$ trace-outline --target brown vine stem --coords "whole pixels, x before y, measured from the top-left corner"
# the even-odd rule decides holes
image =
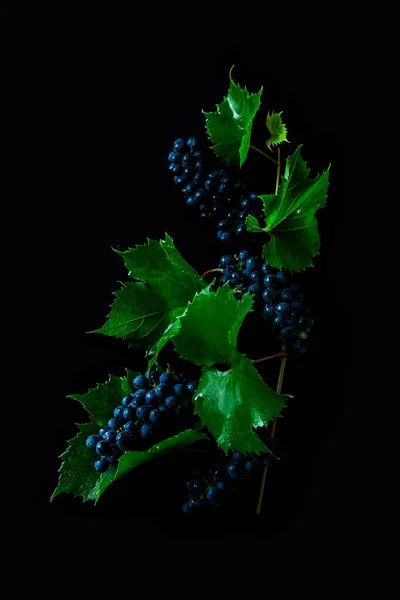
[[[277,195],[279,186],[280,174],[281,167],[280,156],[280,147],[278,147],[277,150],[277,174],[276,178],[275,195]]]
[[[282,345],[282,350],[283,356],[282,354],[280,368],[276,390],[277,393],[281,393],[282,386],[286,363],[287,360],[286,347]],[[257,515],[260,515],[261,511],[266,479],[268,467],[264,467],[260,487],[259,493],[257,501],[256,512]],[[270,431],[270,437],[274,439],[277,423],[277,419],[275,418],[272,424]]]
[[[269,360],[274,358],[286,356],[287,355],[285,351],[281,351],[283,352],[276,353],[276,354],[261,358],[253,360],[253,364],[254,364]]]
[[[214,268],[216,269],[211,269],[202,274],[202,279],[207,275],[210,273],[216,272],[220,272],[222,273],[224,272],[223,269],[219,268]]]
[[[251,148],[267,158],[275,164],[277,164],[277,161],[273,158],[261,150],[257,147],[252,144],[250,144],[250,146]]]

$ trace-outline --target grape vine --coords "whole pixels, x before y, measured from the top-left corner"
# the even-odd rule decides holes
[[[296,360],[305,353],[314,322],[299,284],[293,280],[292,273],[310,267],[319,252],[320,242],[316,212],[326,204],[330,168],[314,179],[309,179],[309,170],[301,155],[301,145],[282,162],[281,145],[289,139],[280,113],[268,112],[265,118],[266,133],[265,152],[251,142],[252,130],[261,105],[262,89],[254,94],[233,81],[231,68],[227,95],[213,112],[204,112],[206,130],[213,153],[208,153],[196,137],[175,139],[167,158],[173,182],[181,192],[187,207],[198,210],[200,218],[209,222],[223,248],[218,266],[209,265],[201,276],[187,263],[167,233],[164,240],[152,240],[119,253],[131,278],[118,290],[105,323],[91,333],[117,337],[144,351],[149,363],[145,374],[127,370],[124,377],[109,376],[108,381],[84,393],[69,396],[84,405],[90,420],[77,426],[79,431],[62,455],[59,480],[51,499],[64,492],[96,502],[112,483],[135,468],[166,453],[179,450],[207,455],[210,459],[206,472],[193,471],[186,484],[187,499],[183,499],[183,513],[191,514],[204,507],[221,507],[233,497],[236,490],[252,478],[261,477],[255,512],[260,515],[268,468],[277,460],[276,425],[291,395],[282,393],[283,379],[287,360]],[[248,190],[240,176],[240,169],[248,158],[250,148],[276,165],[274,193],[261,194]],[[251,359],[240,351],[237,338],[250,312],[276,346],[276,353]],[[280,359],[278,382],[274,390],[261,376],[256,365],[273,359]],[[174,349],[176,358],[172,364],[162,359],[167,348]],[[235,177],[228,173],[223,163],[240,168]],[[186,375],[189,364],[198,374],[196,378]]]

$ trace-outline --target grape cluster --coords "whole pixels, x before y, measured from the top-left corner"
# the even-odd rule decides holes
[[[196,138],[190,138],[186,141],[180,138],[174,142],[173,148],[168,157],[170,163],[169,169],[174,175],[174,182],[179,185],[186,199],[186,205],[199,208],[201,219],[208,219],[214,217],[219,218],[218,231],[218,237],[223,242],[231,242],[235,234],[243,239],[246,235],[245,220],[248,214],[259,215],[261,208],[261,200],[254,194],[245,195],[245,186],[239,181],[233,181],[227,172],[222,169],[212,171],[206,174],[202,153]],[[227,215],[222,218],[224,212],[228,211]]]
[[[238,207],[232,210],[222,219],[218,223],[217,237],[223,242],[230,243],[234,241],[235,237],[239,238],[241,240],[245,240],[249,238],[249,234],[246,227],[245,222],[248,215],[252,215],[259,218],[263,217],[262,206],[262,201],[254,192],[241,197]]]
[[[272,328],[273,332],[277,334],[281,343],[294,350],[300,355],[306,351],[305,341],[314,322],[309,315],[309,311],[304,307],[304,295],[300,293],[298,285],[291,283],[286,273],[270,266],[259,257],[250,255],[248,250],[244,249],[236,255],[223,255],[218,266],[224,271],[218,280],[218,285],[225,285],[228,281],[230,286],[236,288],[236,296],[239,300],[245,292],[254,293],[254,310],[261,312]]]
[[[191,479],[187,480],[186,488],[189,493],[189,497],[183,505],[181,510],[185,513],[191,513],[200,508],[208,505],[215,506],[221,506],[228,498],[232,496],[237,489],[237,485],[249,479],[249,477],[256,474],[265,466],[271,466],[274,457],[269,453],[265,453],[258,455],[252,452],[247,455],[235,451],[230,454],[229,458],[221,454],[221,458],[218,463],[211,468],[206,476],[202,476],[197,472],[193,472]],[[270,438],[267,445],[271,452],[275,452],[276,448],[275,438]]]
[[[100,428],[98,435],[90,435],[86,441],[86,446],[98,454],[98,458],[93,465],[97,472],[105,472],[111,464],[116,464],[120,456],[129,450],[138,449],[142,450],[159,440],[173,434],[177,428],[182,429],[193,416],[193,406],[191,399],[198,385],[193,381],[186,383],[183,378],[168,371],[161,373],[154,370],[146,375],[139,375],[133,379],[132,383],[135,391],[122,397],[121,402],[114,410],[113,415],[109,420],[107,426]]]

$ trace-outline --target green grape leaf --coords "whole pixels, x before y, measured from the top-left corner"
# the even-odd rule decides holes
[[[279,113],[268,113],[266,121],[266,125],[268,130],[271,134],[270,138],[266,140],[266,146],[269,150],[273,146],[279,144],[283,142],[288,142],[287,137],[287,128],[283,123],[281,117],[282,111]]]
[[[180,318],[178,317],[175,322],[170,325],[158,341],[149,352],[148,355],[153,355],[148,364],[148,370],[150,370],[157,360],[159,354],[166,344],[179,332],[181,324],[180,322]]]
[[[286,159],[285,171],[278,189],[278,194],[260,195],[264,206],[264,217],[267,225],[263,228],[256,225],[254,217],[246,217],[246,227],[253,232],[267,232],[271,238],[263,248],[263,256],[268,264],[279,269],[285,268],[291,271],[298,271],[313,266],[312,258],[319,254],[320,240],[315,212],[324,206],[326,202],[329,179],[330,165],[327,170],[313,180],[308,180],[309,170],[305,162],[300,155],[301,144],[292,156]]]
[[[128,340],[132,345],[151,349],[184,311],[188,302],[197,293],[207,285],[196,272],[183,258],[174,245],[171,237],[167,235],[165,240],[158,241],[150,240],[146,244],[137,246],[124,252],[115,251],[123,258],[130,275],[135,281],[122,284],[122,288],[113,294],[117,297],[112,306],[106,322],[101,328],[91,332],[104,334]]]
[[[247,314],[252,310],[253,298],[251,294],[245,293],[239,302],[235,297],[235,291],[231,289],[228,283],[214,291],[208,288],[197,294],[180,319],[180,328],[173,340],[176,350],[183,358],[201,366],[211,366],[216,363],[223,363],[230,364],[232,350],[236,343],[237,336],[241,325]]]
[[[258,451],[268,451],[256,433],[255,428],[266,426],[270,420],[280,415],[280,411],[285,405],[285,396],[277,393],[268,387],[261,378],[250,359],[239,353],[236,347],[239,330],[246,316],[252,309],[253,299],[251,294],[245,293],[239,302],[235,297],[235,292],[226,284],[216,291],[204,290],[197,294],[180,319],[180,329],[173,339],[176,350],[181,357],[203,367],[198,388],[194,396],[195,410],[202,422],[210,431],[220,447],[226,452],[230,448],[241,452]],[[226,371],[220,371],[214,366],[220,363],[226,364],[230,369]]]
[[[194,429],[190,429],[181,432],[154,445],[149,449],[145,451],[129,451],[120,458],[116,478],[120,478],[137,466],[154,459],[162,455],[198,441],[209,439],[207,435]]]
[[[57,496],[62,493],[69,493],[83,498],[83,501],[92,500],[96,501],[112,482],[115,478],[117,471],[117,466],[110,466],[108,470],[104,473],[98,473],[94,468],[94,463],[96,459],[96,454],[86,446],[86,440],[89,435],[97,434],[99,430],[98,424],[91,422],[84,424],[77,424],[79,432],[74,438],[68,441],[69,445],[67,449],[60,457],[63,461],[59,471],[60,475],[58,484],[50,499],[51,501]]]
[[[250,360],[235,349],[232,349],[230,371],[221,372],[214,368],[203,368],[198,388],[194,394],[195,413],[199,415],[203,424],[209,429],[219,446],[227,453],[229,449],[245,453],[252,451],[256,453],[267,452],[267,448],[255,432],[255,428],[266,426],[273,418],[281,416],[281,411],[285,406],[284,395],[279,394],[267,386]]]
[[[88,436],[98,432],[98,425],[92,422],[85,424],[78,424],[79,432],[73,439],[69,440],[69,448],[60,456],[63,460],[60,470],[60,475],[58,484],[50,499],[51,501],[61,493],[68,493],[82,497],[83,501],[92,500],[96,503],[109,486],[116,480],[125,475],[137,466],[154,459],[166,453],[201,440],[208,439],[207,435],[195,429],[186,430],[159,442],[145,451],[130,451],[122,455],[117,466],[110,466],[105,473],[100,474],[94,470],[95,453],[86,447],[86,440]]]
[[[131,371],[127,370],[127,377],[118,377],[110,375],[108,380],[104,383],[97,384],[96,388],[89,389],[85,394],[71,394],[68,397],[76,400],[81,403],[90,415],[93,420],[97,425],[102,426],[106,425],[108,421],[112,416],[113,410],[120,402],[122,396],[133,392],[132,379],[138,374]]]
[[[250,140],[253,121],[256,114],[260,106],[261,101],[262,87],[258,93],[249,93],[246,87],[242,88],[232,80],[231,74],[233,66],[229,74],[230,80],[230,85],[227,96],[223,100],[221,104],[217,104],[217,110],[214,112],[207,112],[203,111],[206,119],[206,127],[208,135],[213,144],[212,148],[217,155],[229,164],[239,164],[241,168],[244,163],[250,146]]]

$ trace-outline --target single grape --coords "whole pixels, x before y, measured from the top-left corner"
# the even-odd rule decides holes
[[[243,461],[245,457],[243,454],[237,451],[234,451],[232,454],[232,460],[236,463],[238,463],[243,462]]]
[[[275,308],[276,312],[281,314],[284,315],[289,313],[290,309],[290,307],[288,303],[284,302],[281,302],[277,304]]]
[[[268,273],[264,278],[264,286],[267,287],[274,287],[277,281],[276,277],[274,274]]]
[[[222,242],[226,242],[227,243],[231,242],[232,238],[231,239],[231,234],[228,232],[222,232],[220,236],[219,237]]]
[[[129,434],[131,435],[135,433],[136,429],[135,423],[132,421],[127,421],[124,425],[124,431]]]
[[[108,426],[112,429],[117,429],[119,425],[117,419],[113,417],[108,422]]]
[[[263,299],[265,303],[270,303],[274,301],[276,297],[276,294],[274,290],[270,288],[265,288],[262,294]]]
[[[252,271],[250,275],[250,278],[252,282],[257,283],[261,283],[263,279],[263,276],[261,272],[259,271]]]
[[[263,311],[265,316],[272,318],[275,314],[275,306],[266,304]]]
[[[160,398],[166,398],[168,395],[170,388],[170,386],[165,383],[161,383],[156,387],[155,392]],[[147,395],[146,397],[146,402],[147,400]]]
[[[147,424],[143,424],[140,429],[140,433],[141,437],[145,439],[150,437],[152,434],[152,426],[153,425],[145,423]]]
[[[109,429],[105,434],[104,436],[104,440],[110,444],[114,444],[116,440],[116,431],[113,429]]]
[[[171,381],[172,379],[171,373],[165,372],[161,374],[159,379],[160,385],[161,383],[165,384]]]
[[[187,389],[191,396],[192,395],[193,395],[197,388],[197,383],[195,382],[189,382],[186,386]]]
[[[183,190],[182,190],[185,195],[189,196],[193,195],[196,190],[196,184],[192,182],[186,185]]]
[[[227,469],[226,470],[228,475],[232,478],[238,478],[239,476],[237,465],[233,463],[230,463],[227,467]]]
[[[149,414],[149,420],[154,424],[158,422],[160,418],[160,413],[159,409],[154,409],[156,410],[152,410]]]
[[[144,403],[144,399],[142,398],[134,398],[131,403],[130,406],[134,409],[136,410],[138,407],[143,405]]]
[[[190,150],[195,150],[198,146],[198,142],[196,138],[194,137],[192,137],[187,140],[187,145]]]
[[[145,399],[148,406],[154,407],[158,406],[159,401],[161,397],[154,391],[152,390],[146,394],[146,398]],[[166,384],[161,384],[164,385]]]
[[[124,407],[122,406],[117,406],[114,410],[114,412],[113,413],[115,418],[116,418],[118,422],[123,416]]]
[[[168,409],[173,408],[177,406],[179,402],[177,397],[175,396],[169,396],[165,401],[165,405]]]
[[[129,406],[125,408],[123,412],[124,419],[129,420],[133,419],[135,416],[135,408],[131,406]]]
[[[246,261],[246,268],[251,271],[253,271],[259,269],[261,266],[261,262],[259,258],[257,257],[249,257]]]
[[[138,390],[148,388],[148,382],[147,378],[143,375],[139,375],[133,379],[133,387]]]
[[[104,440],[100,440],[96,445],[96,452],[102,456],[106,456],[110,454],[112,450],[111,446],[108,442]]]
[[[87,438],[86,442],[86,446],[90,449],[93,450],[97,449],[96,448],[97,443],[101,440],[101,436],[99,435],[91,435]]]
[[[142,420],[146,420],[149,414],[150,410],[148,406],[144,405],[145,406],[139,406],[136,410],[136,415],[138,419]]]
[[[127,407],[131,402],[133,398],[133,395],[127,395],[123,397],[121,403],[123,407]]]
[[[178,153],[182,151],[183,150],[185,146],[185,141],[182,139],[180,138],[176,140],[173,146],[173,148],[174,152]]]
[[[169,171],[170,171],[176,175],[180,175],[182,171],[182,165],[180,164],[170,163],[169,168],[168,166]]]
[[[231,255],[223,255],[220,260],[219,265],[220,268],[224,268],[225,266],[230,265],[233,263],[233,259]]]
[[[276,327],[281,328],[285,327],[286,325],[286,320],[283,316],[279,315],[273,319],[273,323]]]
[[[180,153],[176,152],[171,152],[168,156],[168,158],[169,162],[177,164],[181,163],[182,159],[182,157]]]
[[[177,185],[184,185],[187,183],[188,179],[188,178],[182,175],[175,175],[174,178],[174,183]]]
[[[203,181],[203,174],[201,171],[197,171],[193,177],[193,184],[194,182],[197,186],[201,186]]]
[[[94,466],[95,470],[101,473],[106,472],[109,466],[109,462],[106,457],[101,457],[99,460],[95,461]]]
[[[182,397],[185,397],[187,391],[185,385],[178,383],[173,387],[173,391],[175,395]]]
[[[261,286],[257,283],[252,283],[248,288],[248,292],[249,292],[261,297]]]
[[[132,436],[128,433],[124,431],[119,433],[118,434],[116,438],[116,444],[123,450],[127,450],[131,444],[132,438]]]
[[[206,498],[212,503],[218,503],[221,497],[221,490],[216,486],[212,486],[210,487],[209,487],[206,493]]]

